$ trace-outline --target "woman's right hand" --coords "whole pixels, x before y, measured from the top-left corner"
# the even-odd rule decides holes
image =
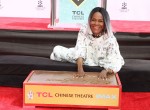
[[[77,59],[77,73],[75,75],[76,78],[82,77],[82,79],[85,75],[85,73],[83,69],[83,57],[82,59],[81,57]]]
[[[85,76],[85,72],[82,70],[80,71],[79,71],[75,74],[75,78],[83,78]]]

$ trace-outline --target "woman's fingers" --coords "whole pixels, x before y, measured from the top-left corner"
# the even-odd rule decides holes
[[[99,73],[98,78],[98,79],[107,80],[108,79],[107,76],[107,71],[105,70],[103,70]]]
[[[78,73],[74,74],[74,78],[84,78],[85,74],[86,73],[80,73],[76,72]]]

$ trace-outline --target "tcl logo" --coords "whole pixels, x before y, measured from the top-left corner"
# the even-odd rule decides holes
[[[53,97],[50,92],[36,92],[36,93],[38,96],[39,97]]]

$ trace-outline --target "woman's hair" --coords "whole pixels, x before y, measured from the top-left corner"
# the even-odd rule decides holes
[[[89,24],[91,20],[93,15],[94,15],[95,12],[100,12],[102,14],[104,22],[105,27],[104,28],[103,33],[107,33],[108,35],[112,36],[113,34],[110,22],[110,18],[108,12],[103,8],[99,7],[95,7],[90,13],[88,20],[88,22]]]

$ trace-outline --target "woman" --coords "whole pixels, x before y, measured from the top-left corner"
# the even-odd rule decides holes
[[[78,77],[83,77],[85,74],[83,67],[83,65],[95,66],[99,66],[103,70],[99,72],[98,78],[103,78],[101,79],[106,80],[107,78],[107,74],[110,73],[115,73],[119,71],[124,64],[124,60],[120,53],[119,47],[116,39],[111,29],[110,20],[108,12],[103,8],[99,7],[95,7],[91,12],[89,16],[88,23],[87,25],[82,26],[78,34],[76,45],[74,48],[68,48],[60,46],[58,46],[54,47],[54,49],[50,57],[52,60],[63,61],[67,61],[72,63],[76,63],[78,68],[77,73],[75,76]]]

